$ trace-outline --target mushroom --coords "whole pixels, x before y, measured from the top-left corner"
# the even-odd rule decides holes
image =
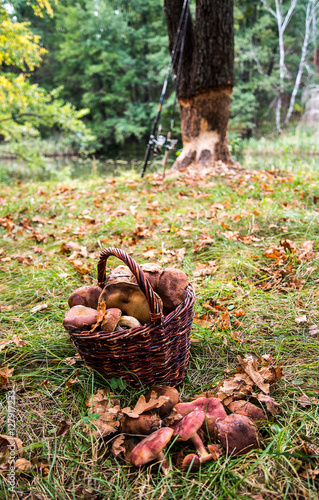
[[[121,309],[123,314],[127,316],[131,316],[137,319],[142,324],[148,323],[151,321],[148,301],[147,300],[144,294],[137,284],[122,282],[117,283],[113,283],[105,286],[99,298],[99,307],[102,307],[103,303],[106,309],[113,308],[117,308]]]
[[[217,420],[218,438],[223,447],[227,453],[234,455],[244,454],[253,449],[260,449],[260,440],[257,428],[254,422],[244,415],[232,414],[225,417],[227,418]]]
[[[164,427],[154,432],[145,438],[132,450],[130,458],[132,464],[138,467],[156,459],[163,461],[162,465],[162,469],[164,473],[168,473],[168,464],[166,460],[164,455],[163,450],[172,437],[174,430],[168,427]]]
[[[111,272],[106,279],[106,283],[107,285],[112,283],[125,282],[136,282],[135,277],[132,272],[128,267],[123,265],[120,265],[115,268]]]
[[[258,425],[267,420],[267,417],[263,410],[251,403],[243,400],[234,401],[228,405],[229,410],[234,413],[246,416],[252,420]]]
[[[159,284],[160,278],[164,271],[162,267],[158,264],[154,263],[145,263],[140,266],[151,285],[154,291],[157,292],[157,291]]]
[[[205,456],[201,457],[195,454],[188,454],[184,459],[182,465],[183,470],[185,471],[194,472],[198,471],[199,468],[201,463],[203,463],[218,459],[222,454],[215,445],[208,445],[208,446],[210,453]]]
[[[122,313],[121,309],[115,308],[108,308],[104,314],[101,324],[100,329],[101,327],[101,331],[114,331],[116,328],[120,320]]]
[[[186,274],[178,269],[174,268],[166,268],[160,277],[159,283],[156,291],[161,298],[163,302],[163,306],[166,308],[167,312],[171,312],[186,299],[187,295],[186,289],[189,283]]]
[[[178,439],[182,441],[186,441],[191,440],[200,458],[203,457],[207,457],[210,455],[207,451],[201,439],[197,433],[203,423],[205,419],[205,412],[201,410],[194,410],[183,418],[174,428],[174,436],[178,435]]]
[[[156,410],[162,418],[167,416],[179,401],[179,394],[177,390],[173,387],[167,386],[155,386],[146,391],[145,398],[146,402],[148,402],[152,396],[152,393],[156,392],[155,393],[157,397],[163,396],[167,397],[167,402],[166,402]]]
[[[69,331],[75,330],[82,329],[86,326],[90,326],[97,322],[98,316],[98,311],[95,309],[83,306],[84,305],[75,305],[67,311],[64,318],[63,323],[64,328]]]
[[[203,410],[206,408],[208,399],[209,398],[203,397],[190,402],[185,403],[183,402],[176,404],[174,408],[174,411],[183,416],[183,417],[195,410]]]
[[[95,309],[96,309],[98,304],[98,300],[102,290],[99,286],[92,285],[90,286],[83,286],[77,289],[69,296],[68,301],[69,307],[71,308],[76,305],[81,305]]]
[[[161,422],[160,417],[156,414],[149,412],[145,412],[147,413],[142,414],[137,418],[133,418],[126,415],[122,418],[121,423],[121,432],[131,434],[139,434],[146,435],[150,434],[159,429]]]
[[[131,316],[122,316],[120,319],[119,324],[123,329],[126,328],[135,328],[141,326],[141,323],[135,318]]]
[[[219,418],[225,418],[227,414],[222,404],[219,399],[215,398],[210,398],[202,397],[188,403],[180,403],[175,406],[174,410],[179,414],[184,416],[195,410],[201,410],[205,412],[205,420],[202,426],[202,430],[208,435],[209,439],[213,440],[217,434],[216,420]]]

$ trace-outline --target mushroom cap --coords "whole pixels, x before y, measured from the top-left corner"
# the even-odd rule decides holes
[[[224,407],[219,399],[211,397],[207,399],[207,404],[204,408],[205,414],[205,420],[201,428],[208,434],[209,439],[214,439],[217,435],[217,424],[216,426],[217,419],[221,418],[222,419],[228,417]]]
[[[234,401],[228,405],[229,410],[237,414],[243,415],[249,418],[258,424],[258,422],[262,422],[267,420],[267,417],[263,410],[251,403],[243,400]]]
[[[106,285],[113,283],[116,283],[124,281],[125,282],[136,282],[135,277],[132,272],[127,266],[123,265],[119,265],[111,271],[111,273],[107,276],[106,281]]]
[[[186,274],[178,269],[174,268],[166,268],[160,277],[159,283],[156,291],[161,298],[163,302],[164,307],[170,312],[172,311],[186,299],[187,295],[186,289],[189,283]]]
[[[80,305],[75,305],[66,312],[63,322],[63,325],[66,330],[74,330],[83,328],[85,326],[90,326],[97,322],[98,316],[98,311],[92,308],[87,307]]]
[[[183,416],[185,416],[195,410],[205,410],[206,406],[207,406],[208,398],[204,397],[202,397],[190,402],[185,403],[183,402],[179,403],[175,405],[174,410],[179,414]]]
[[[142,324],[148,323],[151,321],[148,301],[147,300],[144,294],[137,284],[125,282],[120,282],[116,283],[112,283],[105,286],[99,298],[99,307],[104,303],[106,308],[119,308],[124,315],[135,317]]]
[[[131,434],[141,434],[146,435],[150,434],[159,429],[161,421],[159,416],[150,412],[145,412],[147,413],[142,414],[137,418],[133,418],[126,415],[122,418],[121,423],[121,432]]]
[[[122,314],[121,310],[117,308],[110,308],[108,309],[107,309],[103,317],[103,319],[101,323],[101,331],[114,331],[117,326]]]
[[[154,386],[147,391],[145,395],[146,403],[150,400],[153,391],[155,392],[157,397],[164,396],[168,398],[166,403],[165,403],[156,410],[161,417],[166,417],[170,413],[174,406],[178,403],[179,399],[179,394],[177,390],[173,387],[167,386]]]
[[[182,466],[182,467],[184,471],[195,472],[199,470],[200,464],[200,458],[195,454],[189,454],[183,459]]]
[[[196,434],[198,430],[202,425],[205,419],[205,412],[201,410],[194,410],[183,418],[174,428],[174,436],[179,435],[179,440],[186,441],[190,439],[194,434]]]
[[[160,454],[166,445],[170,440],[173,434],[174,430],[168,427],[164,427],[154,432],[142,440],[132,451],[130,459],[132,464],[138,467],[156,459]]]
[[[88,286],[83,286],[78,288],[73,292],[71,294],[68,299],[68,304],[70,308],[76,305],[81,305],[95,309],[96,309],[98,304],[98,300],[102,290],[99,286],[92,285]]]
[[[260,440],[257,428],[254,422],[244,415],[232,414],[223,419],[217,420],[218,438],[223,447],[229,454],[236,455],[244,454],[253,449],[260,449]]]
[[[140,266],[151,285],[154,291],[157,292],[157,291],[159,284],[160,278],[164,271],[162,267],[158,264],[154,263],[145,263]]]

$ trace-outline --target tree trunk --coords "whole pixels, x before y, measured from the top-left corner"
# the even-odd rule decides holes
[[[187,167],[191,164],[201,166],[220,160],[227,163],[232,161],[229,153],[227,136],[231,95],[233,86],[234,74],[233,64],[234,58],[233,9],[233,0],[196,0],[196,10],[195,23],[189,18],[187,29],[180,81],[177,89],[177,93],[180,109],[183,146],[183,151],[174,164],[173,169],[182,169]],[[170,43],[170,48],[172,48],[184,0],[164,0],[165,13]]]

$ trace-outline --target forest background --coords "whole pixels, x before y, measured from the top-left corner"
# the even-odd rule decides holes
[[[149,135],[169,60],[167,29],[161,0],[109,1],[81,0],[74,2],[67,0],[56,2],[15,0],[0,3],[2,34],[0,39],[2,80],[0,85],[1,107],[0,133],[7,153],[13,153],[35,163],[40,160],[44,147],[39,139],[52,140],[58,153],[96,153],[112,157],[128,154],[142,157]],[[305,101],[316,93],[319,76],[317,41],[317,2],[310,0],[275,2],[245,0],[235,3],[234,13],[235,33],[235,85],[232,99],[230,125],[230,143],[234,156],[241,147],[242,140],[280,131],[288,114],[295,124],[303,115]],[[174,97],[174,83],[172,78],[162,115],[163,132],[168,129]],[[179,137],[179,119],[176,115],[174,134]],[[280,121],[277,120],[280,94]],[[195,1],[190,6],[195,9]]]

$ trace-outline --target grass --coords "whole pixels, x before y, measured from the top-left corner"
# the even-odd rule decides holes
[[[318,224],[319,170],[312,164],[286,156],[278,169],[251,171],[234,177],[189,181],[181,177],[159,182],[152,174],[142,180],[133,172],[122,173],[119,177],[94,177],[84,180],[11,183],[0,187],[0,278],[0,305],[1,341],[16,336],[25,341],[25,345],[8,344],[0,353],[0,363],[14,370],[10,380],[17,388],[16,416],[17,435],[23,441],[25,457],[33,463],[32,471],[17,473],[17,489],[23,499],[157,499],[314,499],[318,498],[318,456],[306,456],[302,451],[302,443],[318,446],[319,339],[309,335],[309,325],[318,325],[318,251]],[[193,343],[186,377],[178,389],[185,400],[214,386],[237,367],[237,356],[250,353],[271,354],[283,365],[284,375],[270,393],[280,405],[279,414],[262,427],[263,449],[238,458],[222,457],[216,462],[203,465],[197,474],[187,474],[175,467],[169,476],[161,476],[156,465],[138,470],[117,461],[110,452],[111,438],[95,442],[84,431],[83,419],[90,418],[86,402],[91,394],[102,388],[109,388],[121,398],[121,406],[132,406],[143,391],[135,391],[117,379],[108,380],[79,363],[70,367],[65,360],[76,352],[62,326],[69,294],[80,285],[92,283],[96,276],[96,265],[100,249],[106,246],[121,246],[139,262],[156,261],[164,265],[176,265],[188,274],[196,289],[196,314],[207,312],[203,304],[211,299],[225,305],[231,315],[231,329],[206,328],[194,322],[192,336],[199,341]],[[282,264],[265,256],[266,249],[277,246],[285,238],[293,241],[297,249],[295,255],[288,252]],[[6,388],[1,392],[0,433],[7,434]],[[196,266],[214,261],[218,268],[212,276],[195,277]],[[60,252],[61,245],[73,241],[86,248],[73,257]],[[78,381],[52,397],[48,396],[71,375],[78,368]],[[314,252],[304,260],[298,258],[302,244],[309,240],[314,242]],[[245,312],[242,327],[235,327],[232,311],[241,307]],[[5,472],[1,476],[0,498],[10,499]],[[196,252],[192,251],[205,239],[205,233],[214,241]],[[59,436],[58,429],[65,420],[69,425],[69,433]],[[296,323],[295,317],[307,315],[308,323]],[[175,252],[185,248],[185,258],[179,261]],[[308,406],[301,405],[303,396],[310,398]],[[36,311],[31,309],[47,303],[47,308]],[[74,259],[82,259],[82,265],[74,265]]]

